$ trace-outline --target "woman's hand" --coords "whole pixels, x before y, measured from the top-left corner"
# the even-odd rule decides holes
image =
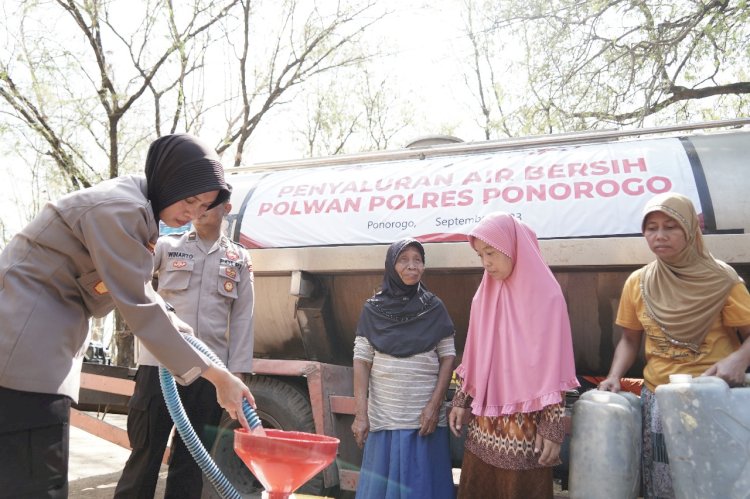
[[[598,385],[598,389],[603,391],[607,391],[611,392],[616,393],[621,391],[621,386],[619,378],[612,377],[608,377]]]
[[[256,408],[255,400],[248,387],[239,378],[228,371],[212,364],[203,374],[203,377],[210,381],[216,388],[217,401],[222,408],[224,408],[231,418],[236,419],[244,429],[250,430],[249,425],[244,415],[242,408],[243,399],[247,399],[251,407]]]
[[[362,416],[356,415],[351,428],[356,442],[359,448],[362,449],[368,436],[369,432],[369,420],[367,416]]]
[[[743,386],[745,379],[745,371],[747,368],[747,363],[741,351],[736,351],[708,368],[701,376],[717,376],[724,380],[732,387]]]
[[[561,444],[552,441],[544,438],[539,434],[537,432],[535,440],[534,454],[540,456],[538,461],[541,466],[554,466],[561,463],[559,455],[560,454]]]
[[[193,328],[188,324],[178,317],[172,309],[167,312],[169,318],[174,327],[182,334],[186,334],[191,336],[195,336]]]
[[[743,342],[739,349],[734,352],[710,367],[701,375],[705,376],[717,376],[725,380],[731,386],[743,386],[744,384],[746,370],[750,364],[750,325],[737,328],[737,332],[743,340]]]
[[[449,414],[449,427],[452,433],[457,437],[461,437],[461,431],[462,427],[467,421],[470,418],[471,414],[467,409],[458,407],[451,407]]]
[[[622,335],[615,350],[613,360],[607,378],[599,384],[598,389],[616,393],[621,391],[620,379],[628,370],[633,364],[637,357],[640,348],[643,330],[634,330],[626,328],[622,328]]]
[[[420,425],[419,436],[425,436],[434,432],[437,426],[440,412],[440,405],[436,406],[430,402],[423,408],[419,419]]]

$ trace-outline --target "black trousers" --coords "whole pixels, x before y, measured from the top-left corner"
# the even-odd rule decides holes
[[[150,498],[154,496],[160,465],[173,424],[162,395],[158,378],[158,368],[153,366],[140,366],[137,370],[135,392],[129,404],[127,428],[132,451],[115,490],[114,498]],[[188,386],[177,386],[180,397],[189,419],[204,446],[209,452],[217,435],[222,410],[217,402],[215,389],[211,383],[201,377]],[[174,433],[165,494],[166,499],[200,498],[203,481],[202,473],[198,465],[193,459],[179,435]]]
[[[69,427],[71,399],[64,395],[27,392],[0,387],[0,498],[68,498]]]

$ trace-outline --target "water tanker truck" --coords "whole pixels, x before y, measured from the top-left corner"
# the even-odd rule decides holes
[[[672,190],[690,197],[701,215],[708,248],[717,257],[733,265],[746,281],[750,280],[750,118],[677,127],[579,133],[471,143],[425,140],[413,147],[395,151],[262,164],[229,170],[228,180],[234,187],[230,234],[249,249],[255,269],[255,372],[247,381],[257,400],[259,414],[265,426],[329,434],[341,438],[338,460],[306,486],[305,491],[354,490],[362,455],[351,437],[354,404],[352,396],[352,351],[357,321],[364,301],[380,287],[387,246],[403,236],[415,237],[426,245],[425,285],[444,300],[456,326],[457,363],[465,343],[471,300],[484,272],[464,236],[485,214],[502,209],[524,221],[538,233],[542,253],[565,293],[572,327],[576,370],[580,376],[605,376],[620,334],[614,320],[623,283],[630,272],[654,259],[640,233],[641,208],[652,195]],[[239,490],[252,488],[252,477],[234,455],[230,440],[223,439],[213,449],[215,459]],[[627,375],[641,377],[642,357]],[[453,454],[459,465],[460,446]]]

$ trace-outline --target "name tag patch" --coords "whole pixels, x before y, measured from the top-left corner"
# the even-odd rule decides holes
[[[168,251],[167,253],[167,257],[170,258],[174,258],[187,259],[189,260],[194,258],[194,254],[178,251]]]
[[[241,268],[242,264],[241,262],[234,261],[224,258],[220,258],[220,265],[228,267],[238,268],[237,269]]]

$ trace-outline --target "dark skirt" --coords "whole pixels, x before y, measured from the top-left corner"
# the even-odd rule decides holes
[[[466,449],[463,458],[460,482],[458,492],[458,499],[475,499],[482,498],[505,499],[553,499],[553,482],[552,467],[547,467],[525,470],[508,470],[496,467],[486,463]]]
[[[424,498],[437,499],[454,499],[455,495],[450,456],[448,427],[438,427],[432,434],[422,437],[418,435],[418,430],[383,430],[369,433],[366,441],[356,494],[358,499],[420,499]]]

